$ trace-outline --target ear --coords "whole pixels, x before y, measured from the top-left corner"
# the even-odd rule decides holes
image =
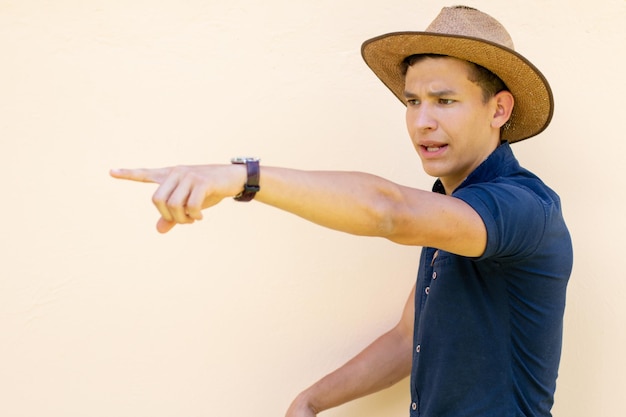
[[[492,99],[494,101],[496,108],[490,125],[494,128],[500,129],[510,119],[514,105],[514,98],[512,94],[508,91],[501,91],[495,95]]]

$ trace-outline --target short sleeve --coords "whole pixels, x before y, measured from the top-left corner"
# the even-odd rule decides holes
[[[540,198],[531,190],[519,185],[503,183],[483,183],[469,186],[456,191],[453,196],[466,202],[480,215],[486,227],[487,233],[487,245],[484,253],[477,259],[498,258],[501,262],[514,261],[532,254],[537,248],[544,235],[546,223],[546,214],[544,205]]]

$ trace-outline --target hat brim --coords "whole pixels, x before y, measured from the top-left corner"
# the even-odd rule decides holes
[[[361,49],[362,56],[368,66],[402,103],[406,105],[404,95],[404,77],[402,63],[406,57],[416,54],[438,54],[454,57],[475,63],[489,70],[501,78],[513,95],[515,100],[513,112],[506,129],[502,131],[502,139],[512,143],[532,137],[545,130],[552,118],[554,105],[552,91],[545,77],[531,62],[513,50],[485,40],[471,37],[423,32],[397,32],[384,35],[365,41]]]

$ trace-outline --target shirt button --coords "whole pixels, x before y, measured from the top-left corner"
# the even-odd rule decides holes
[[[426,287],[425,290],[425,294],[428,295],[430,290],[430,287]]]
[[[437,277],[437,273],[435,270],[432,275],[432,279],[436,279]]]
[[[421,345],[418,344],[416,347],[416,352],[419,353],[421,349]]]
[[[413,402],[411,406],[414,411],[417,409],[417,403],[415,402]]]

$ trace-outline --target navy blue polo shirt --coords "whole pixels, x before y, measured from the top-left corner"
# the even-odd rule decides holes
[[[561,351],[563,320],[567,284],[571,271],[573,259],[571,240],[562,216],[560,198],[536,176],[519,165],[508,143],[504,142],[451,194],[471,205],[481,217],[487,229],[487,245],[484,254],[477,258],[462,257],[434,248],[423,247],[416,288],[413,363],[411,378],[411,417],[548,417],[552,406]],[[441,183],[437,181],[432,191],[444,193]]]

